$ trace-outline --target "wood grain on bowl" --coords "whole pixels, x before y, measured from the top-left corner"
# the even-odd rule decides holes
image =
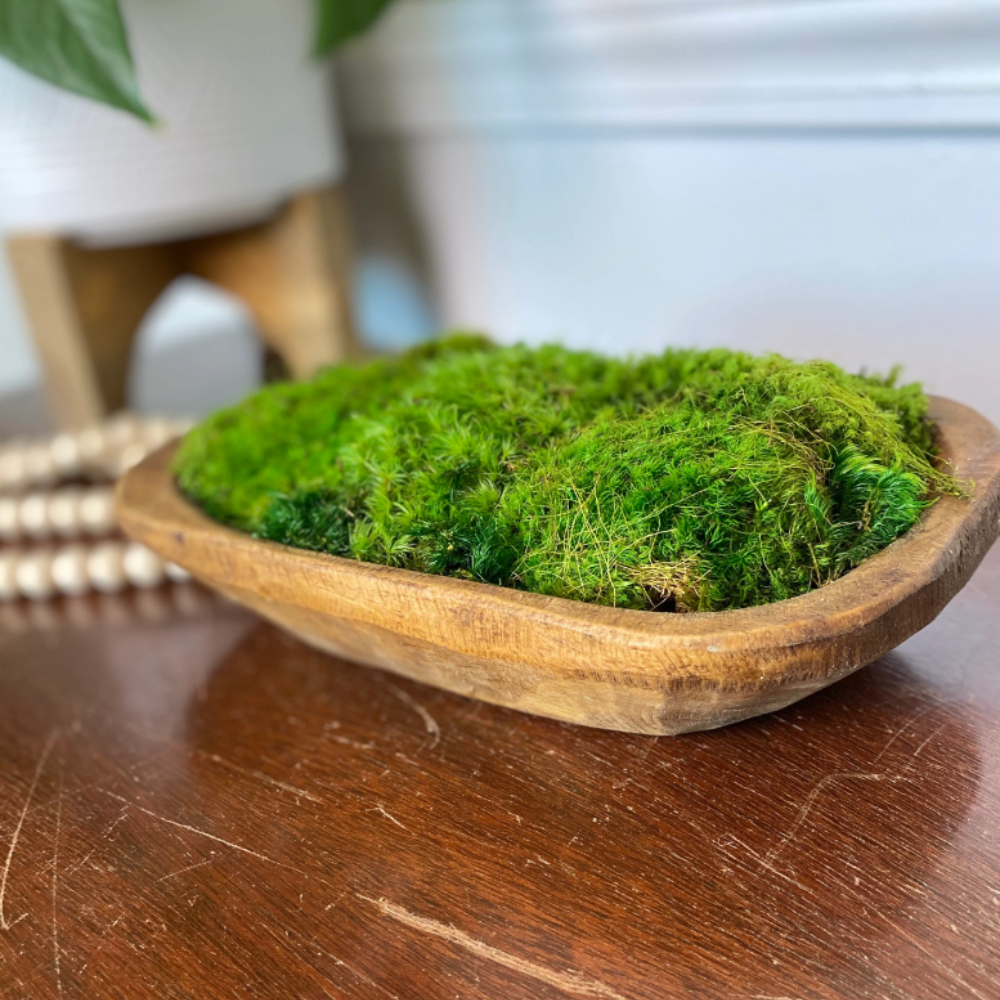
[[[258,540],[214,522],[178,493],[170,469],[174,446],[168,446],[128,472],[118,489],[118,512],[125,531],[197,577],[321,649],[475,698],[573,723],[650,734],[672,734],[721,726],[786,706],[868,664],[931,622],[965,583],[1000,532],[1000,432],[973,410],[949,400],[932,396],[930,415],[938,423],[941,454],[956,475],[975,482],[971,499],[941,497],[908,534],[838,581],[794,599],[752,609],[683,615],[616,609],[354,561]]]

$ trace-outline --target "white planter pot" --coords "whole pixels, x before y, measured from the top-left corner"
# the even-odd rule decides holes
[[[294,190],[332,182],[342,171],[343,163],[329,71],[308,57],[312,5],[305,0],[124,0],[123,7],[143,96],[162,124],[152,128],[121,112],[63,92],[0,61],[0,228],[10,231],[59,231],[106,244],[194,234],[259,219]]]

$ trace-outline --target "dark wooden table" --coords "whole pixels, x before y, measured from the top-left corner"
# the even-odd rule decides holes
[[[595,998],[599,1000],[885,998],[896,1000],[1000,998],[1000,549],[938,621],[895,653],[837,686],[779,714],[716,732],[661,739],[582,729],[493,708],[320,655],[240,610],[191,587],[107,599],[0,608],[0,995],[5,998],[397,998],[401,1000]]]

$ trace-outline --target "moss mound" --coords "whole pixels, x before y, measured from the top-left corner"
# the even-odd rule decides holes
[[[272,386],[206,421],[185,438],[174,465],[182,490],[214,518],[266,539],[372,562],[467,578],[618,607],[687,611],[746,607],[794,596],[837,578],[911,528],[936,492],[958,492],[955,483],[932,466],[933,440],[921,387],[873,377],[848,375],[832,364],[722,351],[669,350],[662,355],[626,360],[552,347],[497,347],[479,337],[458,335],[394,358],[330,369],[310,383]]]

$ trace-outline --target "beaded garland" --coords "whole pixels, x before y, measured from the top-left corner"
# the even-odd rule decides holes
[[[181,581],[190,578],[182,568],[166,562],[144,545],[108,537],[117,530],[111,482],[158,447],[189,429],[191,422],[141,418],[126,413],[114,416],[103,424],[74,433],[64,431],[44,440],[10,442],[0,449],[0,550],[0,601],[46,600],[56,595],[76,596],[93,590],[111,594],[129,586],[153,588],[167,579]],[[84,481],[91,484],[56,486]]]

